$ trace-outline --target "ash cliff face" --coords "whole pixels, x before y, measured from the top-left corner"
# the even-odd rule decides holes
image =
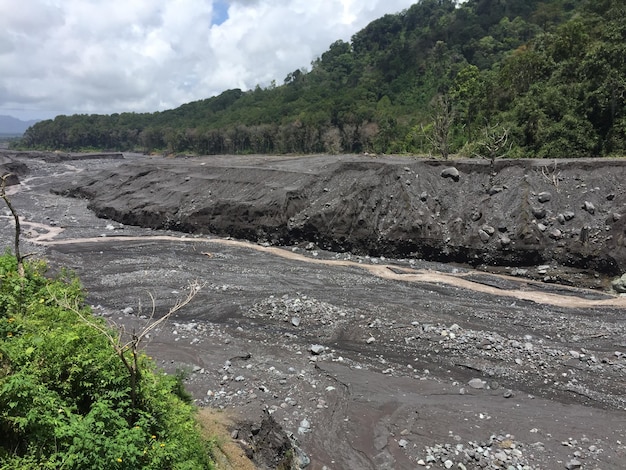
[[[454,161],[426,160],[406,157],[328,156],[301,157],[223,157],[211,158],[141,159],[122,164],[114,169],[81,176],[79,180],[56,187],[55,192],[91,199],[90,206],[98,215],[127,224],[173,229],[193,233],[208,233],[284,245],[313,242],[320,248],[379,256],[420,258],[432,260],[507,266],[529,266],[552,263],[613,275],[626,271],[626,160],[501,160],[492,167],[485,161],[472,160]]]
[[[18,161],[14,158],[6,155],[0,155],[0,176],[10,175],[6,177],[6,185],[9,186],[19,184],[20,177],[28,173],[28,169],[27,165]]]

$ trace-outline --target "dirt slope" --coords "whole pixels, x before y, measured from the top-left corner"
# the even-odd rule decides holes
[[[312,241],[321,248],[376,256],[407,257],[478,264],[526,266],[554,263],[615,275],[626,271],[626,162],[621,160],[567,161],[497,160],[493,174],[486,161],[436,161],[413,158],[308,156],[295,158],[263,157],[223,157],[196,159],[156,159],[122,165],[114,169],[86,176],[60,188],[61,193],[90,198],[90,207],[100,216],[129,224],[199,233],[212,233],[281,245]]]
[[[19,183],[19,177],[27,173],[28,169],[26,165],[7,155],[0,154],[0,176],[3,176],[9,174],[6,179],[6,186],[15,185]]]

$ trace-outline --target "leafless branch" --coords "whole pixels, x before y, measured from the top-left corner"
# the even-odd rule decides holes
[[[13,174],[8,173],[1,176],[0,191],[0,196],[4,201],[12,215],[14,219],[15,224],[14,247],[14,251],[17,262],[18,275],[23,278],[24,276],[24,269],[23,262],[24,258],[20,252],[20,245],[21,229],[19,217],[6,193],[7,179]]]
[[[138,342],[140,342],[152,331],[158,327],[175,313],[190,303],[197,293],[204,287],[196,281],[194,281],[189,284],[186,298],[179,299],[175,305],[169,310],[167,314],[155,321],[150,321],[138,336]],[[154,298],[151,293],[150,295],[152,302],[152,312],[150,320],[154,319],[155,307]]]
[[[541,170],[542,175],[550,182],[554,185],[558,193],[559,187],[558,189],[559,179],[561,174],[560,170],[557,174],[557,163],[556,158],[554,162],[554,167],[551,173],[547,165],[543,166]]]
[[[480,144],[480,151],[474,154],[479,157],[488,159],[493,162],[496,159],[505,155],[510,149],[513,143],[509,143],[509,130],[498,123],[492,126],[488,124],[483,131],[484,137]]]
[[[488,159],[490,163],[489,185],[492,187],[494,183],[495,173],[495,160],[506,155],[512,147],[512,142],[509,142],[509,129],[504,127],[498,123],[494,125],[487,124],[483,131],[483,139],[479,142],[478,149],[474,154],[476,157]]]
[[[154,321],[155,310],[156,312],[154,297],[150,294],[152,302],[152,311],[148,322],[138,334],[134,330],[129,339],[125,343],[123,338],[127,335],[124,327],[113,324],[118,333],[114,335],[112,331],[93,319],[90,314],[86,314],[81,308],[77,300],[71,301],[66,297],[58,298],[52,290],[48,290],[50,297],[60,306],[76,314],[81,321],[104,336],[111,345],[129,374],[131,392],[131,402],[134,410],[137,406],[137,400],[140,383],[141,373],[139,361],[141,344],[148,334],[162,324],[174,314],[191,302],[191,301],[204,286],[194,280],[188,287],[187,296],[179,300],[165,315]]]

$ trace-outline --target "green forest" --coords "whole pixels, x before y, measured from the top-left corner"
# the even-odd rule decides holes
[[[103,150],[207,154],[283,153],[288,154],[328,153],[429,154],[434,156],[566,158],[577,157],[620,156],[626,155],[626,22],[626,4],[621,0],[471,0],[458,4],[452,0],[421,0],[406,10],[377,19],[347,41],[337,40],[307,68],[291,71],[282,83],[246,91],[231,89],[216,96],[162,112],[61,116],[37,123],[28,129],[19,145],[24,148],[55,149],[74,151],[94,149]]]

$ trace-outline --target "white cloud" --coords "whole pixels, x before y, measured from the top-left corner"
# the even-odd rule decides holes
[[[212,96],[230,88],[250,89],[259,84],[266,87],[273,79],[279,84],[289,72],[307,66],[337,39],[349,40],[352,35],[373,20],[387,13],[395,13],[411,6],[413,0],[20,0],[20,8],[15,8],[15,0],[0,0],[0,113],[23,118],[48,118],[58,114],[156,111],[176,107],[183,103]]]

